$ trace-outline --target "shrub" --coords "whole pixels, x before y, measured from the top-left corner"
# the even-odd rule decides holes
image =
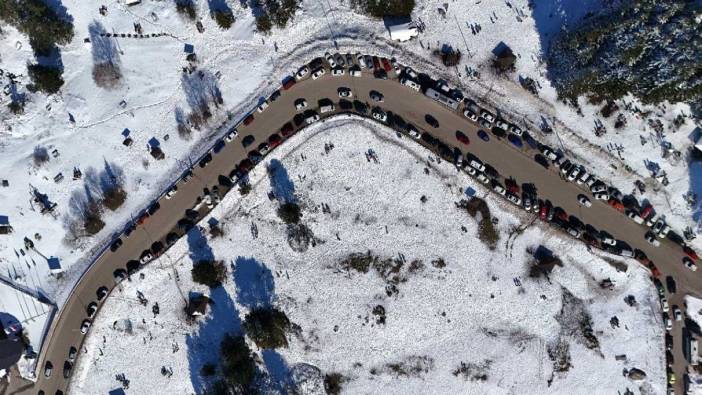
[[[415,6],[415,0],[352,0],[352,3],[356,8],[373,17],[380,18],[387,16],[409,16],[412,12]]]
[[[28,73],[36,89],[44,92],[50,94],[58,92],[63,84],[62,73],[60,69],[55,67],[36,64],[33,65],[28,65]]]
[[[242,196],[249,194],[252,188],[250,183],[246,182],[242,182],[239,186],[239,191]]]
[[[8,105],[8,107],[12,113],[18,115],[18,114],[22,114],[24,111],[25,102],[22,100],[12,100]]]
[[[178,13],[185,16],[191,20],[196,20],[197,14],[194,4],[191,0],[176,0],[176,9]]]
[[[220,346],[222,375],[228,384],[238,389],[242,393],[250,385],[255,376],[256,366],[250,350],[243,336],[231,336],[228,333],[222,341]]]
[[[103,203],[105,207],[112,211],[114,211],[122,205],[126,201],[127,193],[122,187],[116,186],[103,191]]]
[[[98,233],[105,225],[101,218],[101,212],[96,209],[91,212],[90,214],[85,217],[84,222],[84,229],[88,235],[94,235]]]
[[[195,263],[191,271],[193,281],[207,286],[213,288],[220,286],[224,280],[226,275],[226,269],[222,261],[217,261],[203,260]]]
[[[119,86],[122,75],[119,66],[112,62],[104,62],[100,63],[94,64],[92,73],[95,84],[99,87],[107,89],[112,89]]]
[[[200,373],[202,376],[206,377],[213,376],[216,372],[216,365],[212,363],[205,363],[202,367]]]
[[[327,394],[332,395],[337,395],[341,393],[342,388],[345,381],[345,377],[339,373],[333,372],[325,375],[324,380],[324,388]]]
[[[290,322],[284,312],[278,310],[272,307],[257,308],[248,313],[245,318],[244,327],[247,333],[259,348],[272,349],[279,347],[287,347],[288,343],[286,337],[286,333],[290,328]]]
[[[270,16],[265,13],[255,18],[257,19],[256,20],[256,29],[259,33],[266,34],[270,33],[270,32],[272,28],[272,24]]]
[[[33,161],[35,166],[40,166],[45,163],[49,161],[50,159],[49,153],[46,147],[42,146],[35,146],[32,155]]]
[[[235,21],[233,13],[229,10],[216,10],[211,14],[220,28],[229,29]]]
[[[297,224],[300,220],[301,216],[301,211],[299,205],[295,203],[289,202],[290,203],[285,203],[280,206],[277,212],[278,216],[287,224]]]

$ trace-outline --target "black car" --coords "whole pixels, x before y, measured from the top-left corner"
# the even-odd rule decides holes
[[[152,215],[156,213],[160,208],[160,204],[159,202],[155,202],[154,204],[149,207],[147,211],[149,215]]]
[[[194,224],[193,222],[188,219],[184,218],[183,218],[179,220],[177,224],[178,227],[186,232],[193,228]]]
[[[130,274],[134,273],[139,268],[140,264],[141,263],[137,260],[131,260],[126,263],[127,273]]]
[[[220,152],[225,146],[225,142],[222,140],[218,140],[215,144],[213,148],[213,152],[216,154]]]
[[[164,246],[160,241],[155,241],[157,242],[152,243],[151,250],[155,256],[156,255],[157,255],[163,250]]]
[[[212,155],[209,153],[208,153],[199,161],[199,165],[201,168],[205,168],[211,161],[212,159]]]
[[[673,336],[666,332],[665,337],[666,350],[672,350],[673,346]]]
[[[270,96],[269,101],[273,102],[274,101],[278,99],[281,95],[280,91],[279,90],[275,90]]]
[[[666,279],[666,286],[668,290],[669,293],[672,294],[676,293],[676,283],[673,277],[671,276],[667,276]]]
[[[98,301],[100,301],[106,297],[109,292],[108,288],[104,286],[101,287],[96,290],[96,294]]]
[[[118,249],[120,248],[120,247],[123,243],[121,239],[119,238],[118,238],[111,244],[110,249],[113,253],[114,252]]]
[[[428,144],[434,146],[438,145],[439,142],[438,139],[434,138],[431,134],[424,132],[423,134],[422,132],[421,139],[424,141]]]
[[[439,122],[431,115],[426,113],[425,118],[426,123],[435,128],[438,128],[439,126]]]
[[[541,165],[546,169],[548,169],[550,165],[548,159],[542,155],[540,154],[536,154],[534,157],[534,159],[537,163]]]
[[[256,138],[252,135],[247,135],[242,139],[242,143],[243,147],[247,147],[254,143],[255,139]]]
[[[178,240],[180,236],[176,233],[174,232],[170,232],[166,237],[166,242],[169,246],[173,244]]]
[[[340,99],[339,102],[339,106],[342,110],[347,111],[352,109],[353,108],[353,104],[349,101],[345,99]]]
[[[116,283],[118,283],[126,279],[127,275],[127,271],[123,269],[117,269],[113,272],[113,276],[114,278]]]
[[[65,361],[63,371],[64,378],[67,379],[70,377],[72,370],[73,366],[71,362],[67,361]]]
[[[368,106],[362,102],[358,100],[354,100],[353,102],[354,110],[359,113],[364,114],[366,114],[368,111]]]
[[[135,224],[132,222],[133,223],[129,223],[124,229],[124,234],[127,239],[136,228]]]
[[[499,138],[504,138],[506,135],[506,131],[500,128],[496,127],[492,127],[491,131],[493,135],[494,135]]]

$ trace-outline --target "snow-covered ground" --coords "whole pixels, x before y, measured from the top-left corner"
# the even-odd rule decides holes
[[[454,2],[419,0],[413,16],[427,27],[417,40],[402,44],[391,42],[382,21],[372,20],[351,10],[348,3],[304,0],[293,21],[285,30],[275,29],[269,37],[256,33],[252,10],[235,1],[226,1],[238,19],[230,30],[220,30],[208,13],[208,1],[195,1],[205,32],[199,34],[193,22],[181,19],[171,2],[147,1],[129,8],[121,2],[110,2],[105,17],[98,12],[98,6],[75,0],[61,1],[74,20],[75,38],[61,49],[65,83],[58,95],[31,94],[23,115],[9,114],[6,95],[0,103],[0,178],[9,180],[9,187],[0,189],[0,215],[8,215],[15,234],[0,237],[0,272],[13,271],[25,235],[34,239],[36,248],[46,257],[56,256],[66,272],[62,277],[51,276],[43,257],[36,255],[29,274],[16,279],[31,287],[30,277],[41,278],[41,286],[60,306],[71,287],[97,251],[191,162],[218,133],[218,127],[230,114],[234,122],[261,97],[270,93],[283,77],[304,62],[327,51],[375,53],[397,57],[401,62],[454,83],[480,102],[497,106],[501,113],[535,131],[545,119],[558,133],[538,138],[568,150],[601,177],[629,193],[634,179],[647,181],[647,191],[641,198],[650,200],[678,231],[695,223],[697,208],[688,206],[683,195],[689,190],[702,191],[699,161],[687,167],[684,160],[693,126],[691,119],[676,132],[658,136],[647,121],[627,113],[627,126],[617,131],[612,127],[617,114],[602,120],[609,133],[597,138],[592,130],[600,108],[581,102],[583,118],[572,108],[558,102],[547,79],[542,54],[550,38],[564,26],[570,26],[590,11],[602,6],[599,0],[508,1]],[[106,164],[124,176],[128,200],[116,212],[104,212],[105,229],[94,236],[67,243],[66,223],[71,195],[84,189],[85,180],[72,180],[73,167],[80,167],[85,177],[93,167],[99,177]],[[201,132],[195,132],[190,140],[180,139],[176,130],[178,107],[187,115],[201,95],[203,85],[220,91],[224,102]],[[19,75],[18,91],[26,93],[26,64],[33,57],[26,37],[5,25],[0,40],[0,69]],[[108,52],[119,65],[123,75],[120,86],[111,90],[97,87],[92,79],[93,62]],[[499,77],[491,73],[492,50],[502,41],[517,54],[516,72]],[[445,69],[432,53],[446,44],[462,51],[464,55],[458,68]],[[36,188],[58,204],[55,217],[40,214],[30,201],[30,187]],[[193,44],[205,82],[181,72],[186,63],[185,44]],[[686,106],[677,105],[651,109],[650,119],[660,118],[665,128],[678,113],[688,113]],[[145,34],[164,33],[160,37],[104,39],[97,32],[133,33],[133,23],[140,23]],[[40,166],[34,165],[31,154],[37,145],[60,154]],[[519,87],[518,76],[531,77],[541,85],[538,99]],[[162,161],[152,159],[145,147],[155,138],[167,156]],[[662,158],[664,141],[683,154],[681,162]],[[649,177],[651,169],[664,169],[670,182],[665,188]],[[135,143],[129,148],[122,145],[126,128]],[[58,184],[52,180],[59,172],[65,176]]]
[[[122,373],[129,382],[129,392],[193,393],[207,381],[198,375],[204,362],[217,362],[218,343],[225,332],[242,333],[241,323],[251,307],[272,302],[301,328],[289,337],[289,348],[257,351],[260,370],[271,393],[289,384],[289,371],[304,363],[316,366],[323,374],[335,372],[346,376],[345,393],[575,393],[582,394],[623,392],[627,387],[639,394],[664,392],[663,334],[657,298],[646,273],[634,260],[623,273],[585,248],[498,200],[489,202],[490,209],[499,222],[500,241],[494,252],[479,241],[476,221],[454,203],[466,197],[463,191],[471,186],[480,197],[488,194],[481,186],[407,139],[359,119],[338,119],[319,124],[299,134],[260,164],[251,174],[252,191],[246,197],[231,192],[211,214],[225,230],[224,237],[208,237],[208,217],[157,261],[150,264],[106,301],[87,338],[83,355],[73,375],[72,394],[104,393],[121,385],[114,376]],[[339,262],[352,253],[370,252],[378,257],[405,259],[397,294],[388,297],[386,281],[372,270],[365,274],[339,269]],[[295,199],[303,208],[302,222],[314,233],[315,244],[294,250],[289,243],[286,227],[276,215],[279,200],[267,197],[270,191],[278,198]],[[209,291],[191,281],[192,262],[208,255],[225,262],[229,271],[225,286]],[[528,277],[530,256],[525,249],[545,245],[563,260],[564,266],[554,270],[549,280]],[[214,302],[206,316],[191,326],[184,321],[185,298],[192,291],[209,293]],[[555,374],[548,350],[560,341],[568,344],[571,368],[566,372]],[[579,311],[589,314],[600,349],[588,349],[578,325],[584,316]],[[622,368],[638,367],[648,373],[644,382],[634,382],[622,376]],[[379,325],[371,311],[383,305],[387,322]],[[616,284],[610,291],[600,287],[599,281],[608,278]],[[623,299],[633,294],[639,305],[630,308]],[[366,157],[368,149],[376,152],[378,164]],[[137,291],[149,300],[143,306],[137,300]],[[609,323],[614,315],[620,320],[617,328]],[[131,332],[124,333],[126,319],[131,323]],[[442,258],[446,267],[432,263]],[[157,302],[160,314],[151,313]],[[521,225],[523,233],[511,234]]]

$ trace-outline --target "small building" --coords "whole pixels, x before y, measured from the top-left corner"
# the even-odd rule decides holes
[[[194,52],[194,46],[193,44],[185,43],[184,46],[184,52],[187,54],[193,54]]]
[[[56,257],[50,257],[46,259],[50,270],[50,273],[53,274],[57,275],[58,274],[63,273],[64,269],[61,266],[59,259]]]
[[[493,62],[493,66],[500,71],[510,71],[514,70],[517,57],[513,53],[510,47],[505,44],[504,42],[500,42],[493,51],[493,53],[496,57]]]
[[[141,3],[141,0],[125,0],[125,4],[128,6],[131,6],[136,5]]]
[[[431,88],[426,90],[425,95],[433,99],[438,102],[447,106],[454,110],[458,108],[459,102]]]
[[[402,42],[408,41],[414,37],[418,36],[419,32],[417,28],[412,22],[387,26],[391,39]]]

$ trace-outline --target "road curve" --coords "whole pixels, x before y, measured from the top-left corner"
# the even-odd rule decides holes
[[[421,130],[425,130],[449,145],[471,153],[493,166],[502,176],[515,178],[519,184],[529,182],[535,184],[539,198],[549,200],[586,223],[610,233],[616,238],[642,250],[659,268],[663,276],[672,275],[677,281],[677,294],[667,295],[671,305],[676,304],[684,309],[682,297],[686,293],[702,295],[702,271],[692,272],[682,265],[683,252],[679,246],[667,240],[663,240],[660,247],[653,247],[643,239],[648,228],[635,223],[607,204],[595,200],[590,208],[582,207],[575,198],[580,194],[591,195],[577,184],[563,181],[556,171],[546,169],[534,161],[530,155],[493,136],[486,142],[477,137],[478,126],[455,111],[399,83],[393,71],[387,80],[375,79],[365,68],[361,77],[333,76],[328,72],[316,81],[308,77],[286,90],[262,113],[254,111],[254,121],[247,125],[238,125],[239,137],[225,146],[204,169],[195,164],[192,178],[186,183],[179,181],[177,192],[171,199],[160,199],[160,209],[152,215],[127,238],[122,236],[124,244],[114,252],[107,250],[95,260],[76,285],[50,327],[38,359],[36,369],[37,381],[33,387],[20,392],[29,394],[67,392],[70,379],[63,377],[63,365],[68,356],[69,348],[76,347],[79,358],[84,337],[80,330],[81,324],[87,317],[86,306],[97,299],[96,291],[104,285],[111,291],[117,284],[112,273],[118,269],[125,269],[127,261],[136,259],[157,240],[163,240],[167,234],[177,228],[177,223],[203,193],[203,188],[217,185],[219,175],[228,175],[248,153],[241,143],[243,136],[254,135],[257,142],[247,150],[252,149],[293,119],[297,112],[293,103],[300,97],[308,101],[309,109],[316,109],[318,100],[327,98],[339,103],[338,89],[344,87],[351,88],[355,99],[379,106],[398,115]],[[681,382],[686,366],[682,351],[682,322],[674,322],[675,358],[674,370],[678,378],[676,393],[682,393]],[[384,96],[384,103],[370,103],[369,94],[370,90],[380,91]],[[470,145],[466,146],[456,140],[455,130],[462,130],[470,139]],[[441,125],[434,129],[425,122],[425,114],[431,114]],[[48,378],[43,374],[46,361],[53,363],[53,372]],[[340,111],[337,103],[336,111],[325,115],[331,117]],[[663,353],[664,338],[660,340]]]

